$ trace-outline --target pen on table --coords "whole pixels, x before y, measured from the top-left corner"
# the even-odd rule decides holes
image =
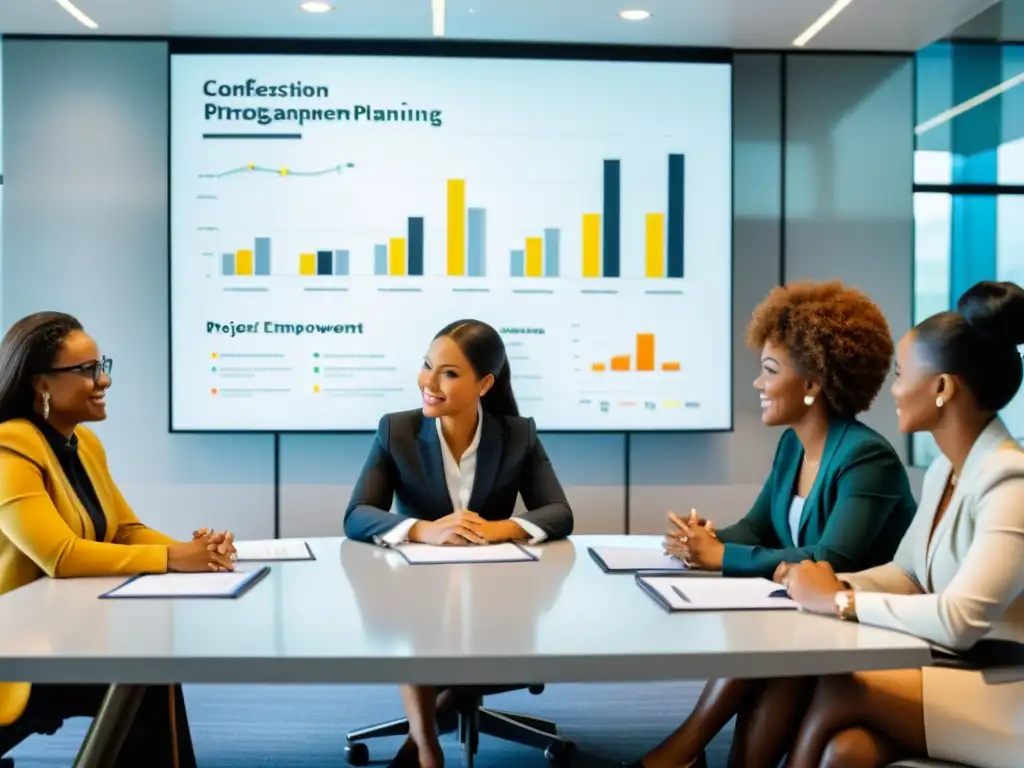
[[[676,585],[670,585],[675,594],[686,603],[690,605],[691,601]]]

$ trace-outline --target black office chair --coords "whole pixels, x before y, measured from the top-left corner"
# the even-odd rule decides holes
[[[15,768],[13,759],[3,757],[9,752],[19,745],[24,740],[33,735],[53,735],[63,726],[63,720],[36,721],[27,721],[23,718],[12,725],[0,728],[0,768]]]
[[[483,707],[483,696],[478,696],[465,709],[458,711],[452,721],[444,722],[439,719],[438,730],[442,733],[458,732],[465,767],[472,768],[480,734],[543,750],[548,761],[557,768],[569,765],[574,746],[572,742],[558,735],[557,725],[549,720]],[[347,763],[354,766],[366,766],[371,756],[364,740],[392,736],[408,735],[409,725],[407,719],[402,718],[349,732],[346,736],[348,742],[345,751]],[[524,686],[510,686],[485,690],[487,695],[519,690]],[[527,688],[531,694],[538,695],[544,691],[544,685],[534,685]]]

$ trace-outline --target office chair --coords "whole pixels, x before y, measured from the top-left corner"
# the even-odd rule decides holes
[[[54,735],[62,726],[64,721],[59,719],[46,721],[32,721],[28,722],[22,719],[9,726],[0,727],[0,768],[15,768],[13,759],[3,757],[30,736],[37,734],[44,735]]]
[[[908,758],[890,764],[885,768],[972,768],[963,764],[925,758]]]
[[[438,729],[440,733],[458,732],[465,768],[472,768],[481,734],[543,750],[550,764],[558,768],[568,766],[574,747],[572,742],[559,736],[557,726],[554,722],[534,717],[483,707],[483,696],[478,696],[458,713],[452,721],[438,721]],[[363,739],[408,735],[409,725],[405,717],[349,732],[346,736],[347,742],[345,753],[348,765],[365,766],[370,762],[369,750]],[[509,686],[485,690],[487,695],[519,690],[525,686]],[[531,694],[538,695],[544,691],[544,685],[527,686]]]

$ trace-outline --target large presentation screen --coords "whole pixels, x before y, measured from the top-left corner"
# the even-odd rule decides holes
[[[416,377],[435,332],[456,319],[475,318],[491,323],[504,337],[520,411],[548,431],[731,429],[731,255],[732,201],[731,70],[726,63],[702,63],[385,56],[181,54],[171,60],[171,319],[171,428],[186,431],[373,431],[383,413],[421,405]]]

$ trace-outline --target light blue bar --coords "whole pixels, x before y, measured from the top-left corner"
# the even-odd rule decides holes
[[[525,277],[525,272],[524,268],[525,264],[525,252],[521,249],[511,251],[511,256],[510,273],[512,277]]]
[[[555,228],[544,229],[544,245],[545,259],[544,272],[546,277],[558,277],[559,273],[559,262],[560,230]]]
[[[387,275],[387,246],[384,244],[376,244],[374,247],[374,275]]]
[[[222,253],[222,274],[226,276],[231,276],[235,274],[235,259],[233,253]]]
[[[486,214],[485,208],[468,208],[468,254],[467,275],[473,277],[483,277],[485,273],[485,248]]]
[[[254,275],[270,275],[271,249],[271,242],[270,238],[264,237],[256,237],[254,245]]]
[[[336,250],[334,254],[334,266],[333,275],[349,275],[349,250]]]

